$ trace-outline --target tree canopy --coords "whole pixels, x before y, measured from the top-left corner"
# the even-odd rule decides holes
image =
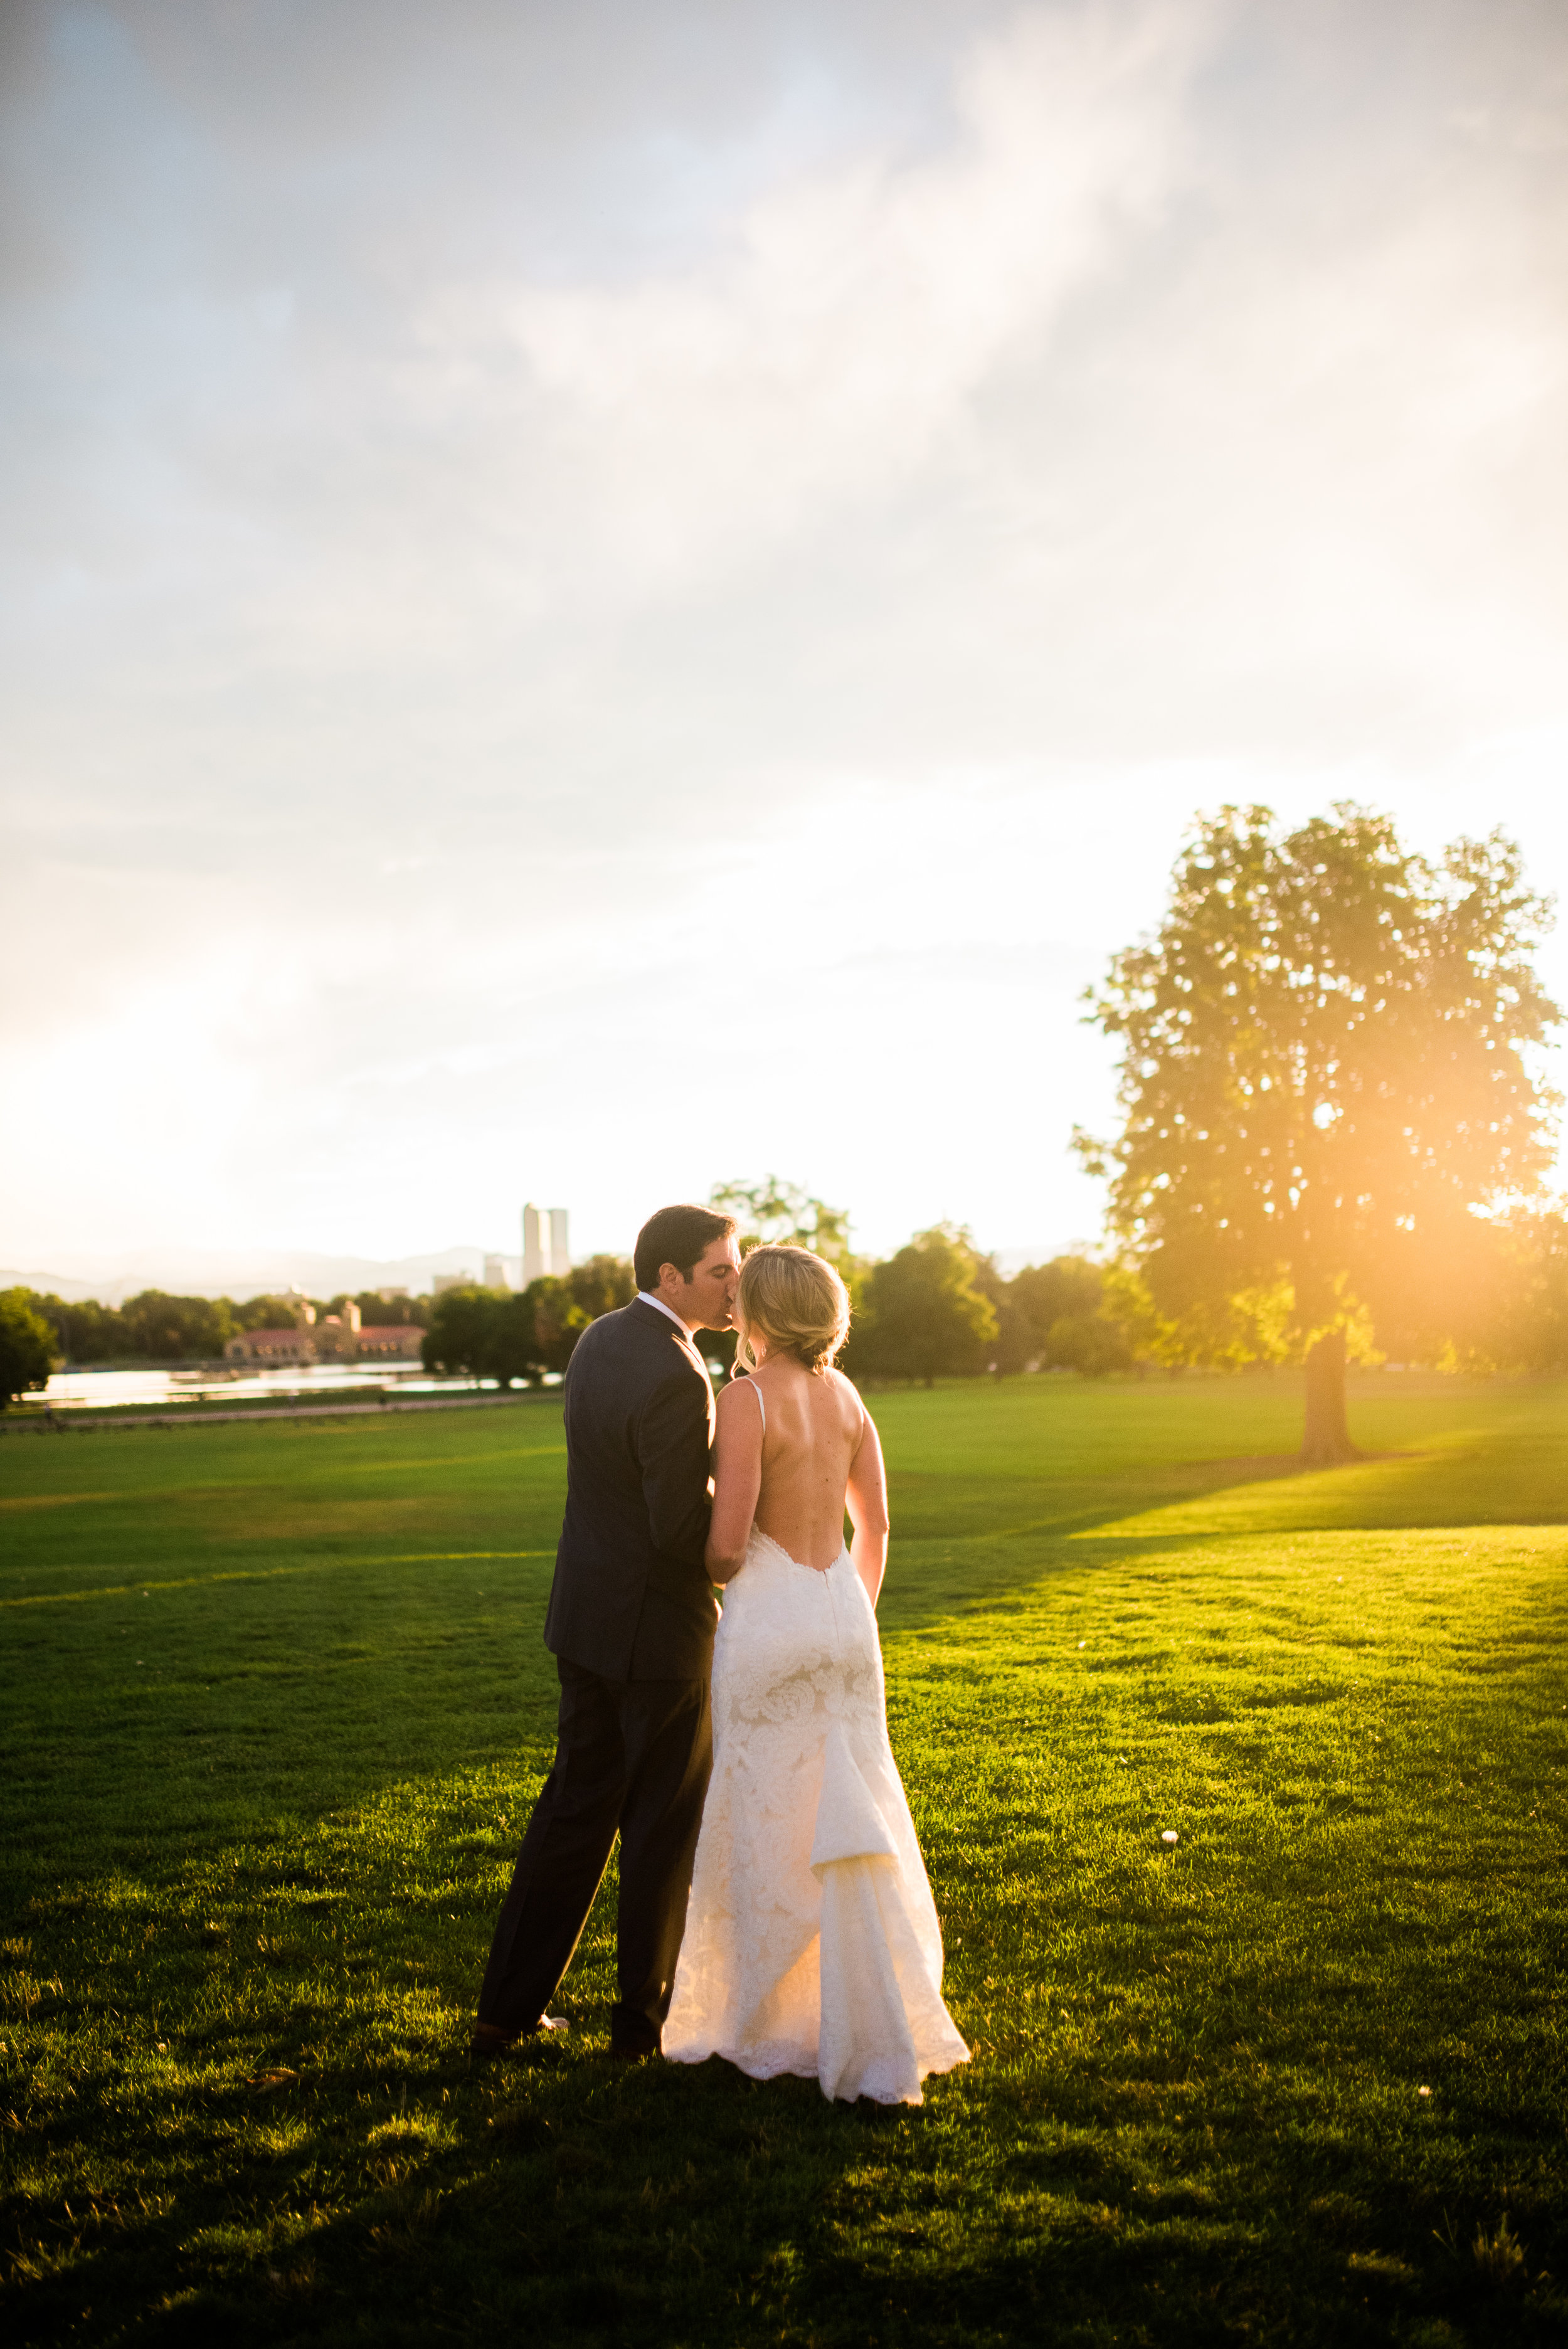
[[[234,1327],[229,1300],[178,1296],[153,1289],[129,1298],[119,1310],[119,1319],[128,1341],[127,1352],[158,1361],[219,1358]]]
[[[845,1362],[853,1372],[920,1378],[928,1385],[939,1375],[963,1374],[984,1367],[997,1330],[997,1315],[978,1279],[980,1262],[965,1231],[941,1225],[921,1234],[889,1258],[873,1266],[864,1282],[859,1328],[853,1326]]]
[[[28,1290],[14,1288],[0,1293],[0,1410],[27,1392],[39,1391],[46,1385],[56,1356],[55,1335],[49,1324],[35,1309]]]
[[[131,1341],[118,1311],[94,1300],[67,1302],[53,1293],[26,1292],[32,1309],[47,1323],[54,1335],[57,1350],[68,1364],[102,1363],[131,1352]]]
[[[632,1268],[628,1261],[603,1254],[587,1259],[562,1277],[542,1277],[517,1294],[470,1284],[445,1289],[435,1301],[421,1351],[426,1368],[498,1379],[506,1384],[564,1371],[581,1334],[594,1318],[629,1303],[636,1292]]]
[[[714,1186],[708,1203],[717,1212],[736,1217],[743,1250],[763,1242],[803,1246],[838,1266],[848,1254],[849,1213],[830,1206],[798,1185],[772,1174],[752,1182],[734,1181]]]
[[[591,1319],[628,1305],[637,1292],[631,1260],[600,1253],[573,1267],[564,1279],[573,1301]]]
[[[1069,1255],[1019,1270],[1008,1287],[1015,1310],[1035,1335],[1031,1352],[1043,1368],[1076,1370],[1085,1376],[1099,1377],[1130,1367],[1135,1357],[1117,1307],[1124,1302],[1105,1268],[1081,1256]]]
[[[480,1285],[467,1283],[446,1288],[435,1300],[428,1330],[421,1342],[421,1361],[426,1370],[477,1374],[497,1298]]]
[[[1346,803],[1287,833],[1265,807],[1227,808],[1199,823],[1175,865],[1169,910],[1156,936],[1118,954],[1088,1016],[1122,1043],[1119,1137],[1109,1143],[1076,1137],[1086,1164],[1110,1177],[1109,1224],[1191,1359],[1226,1359],[1226,1349],[1297,1352],[1308,1363],[1307,1458],[1345,1457],[1344,1363],[1400,1287],[1473,1247],[1477,1212],[1535,1191],[1550,1159],[1551,1095],[1529,1061],[1561,1015],[1542,987],[1532,959],[1549,908],[1524,887],[1520,851],[1501,834],[1453,843],[1434,864],[1402,846],[1388,819]]]

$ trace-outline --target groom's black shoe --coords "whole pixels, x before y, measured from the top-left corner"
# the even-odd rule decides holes
[[[508,2057],[528,2040],[540,2033],[563,2033],[571,2028],[564,2018],[543,2015],[532,2030],[512,2036],[491,2025],[475,2024],[468,2050],[470,2061],[480,2062]]]
[[[619,2063],[634,2063],[651,2059],[661,2053],[659,2040],[619,2034],[612,2031],[609,2053],[612,2061]]]

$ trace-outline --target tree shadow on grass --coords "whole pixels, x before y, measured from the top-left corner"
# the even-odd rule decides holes
[[[1041,1485],[1025,1499],[1043,1505],[1019,1521],[1016,1514],[1021,1495],[1016,1485],[999,1492],[989,1515],[1006,1518],[961,1536],[932,1536],[896,1527],[879,1615],[885,1630],[918,1630],[949,1616],[1018,1598],[1055,1575],[1093,1568],[1109,1554],[1099,1543],[1111,1542],[1119,1557],[1140,1548],[1188,1548],[1203,1535],[1194,1506],[1301,1478],[1305,1475],[1295,1455],[1263,1455],[1169,1464],[1138,1480],[1067,1481]],[[1177,1511],[1195,1520],[1162,1540],[1160,1519]],[[1084,1548],[1085,1537],[1095,1537],[1095,1551]],[[1134,1529],[1147,1516],[1148,1535]],[[1218,1530],[1223,1509],[1212,1512]]]
[[[1008,1482],[968,1514],[986,1521],[957,1537],[926,1530],[918,1513],[896,1514],[892,1554],[879,1614],[888,1630],[922,1630],[947,1617],[1016,1599],[1053,1578],[1146,1552],[1151,1558],[1222,1543],[1263,1544],[1294,1536],[1439,1532],[1511,1526],[1547,1527],[1568,1523],[1568,1503],[1560,1485],[1521,1494],[1496,1460],[1439,1451],[1371,1454],[1335,1469],[1305,1469],[1295,1455],[1264,1455],[1164,1465],[1136,1480],[1063,1481],[1028,1490]]]
[[[277,1558],[258,1557],[253,1578],[156,1580],[77,1599],[67,1594],[6,1613],[0,1754],[15,1792],[0,1863],[15,1901],[108,1861],[160,1877],[184,1857],[267,1829],[292,1835],[404,1783],[469,1765],[531,1770],[547,1764],[559,1689],[541,1636],[552,1564],[547,1557],[492,1566],[434,1558],[304,1557],[293,1547]],[[919,1529],[927,1504],[896,1538],[882,1614],[890,1633],[926,1627],[953,1613],[1017,1593],[1073,1559],[1065,1546],[1075,1536],[1128,1515],[1286,1474],[1292,1463],[1267,1459],[1178,1464],[1132,1476],[1065,1482],[1010,1480],[975,1495],[943,1478],[937,1538]],[[486,1583],[476,1620],[475,1582]]]
[[[548,1766],[557,1696],[554,1667],[540,1639],[551,1562],[515,1563],[499,1589],[497,1570],[434,1559],[366,1562],[342,1557],[273,1579],[237,1580],[45,1604],[7,1617],[1,1755],[14,1790],[3,1866],[13,1904],[112,1863],[159,1878],[239,1837],[289,1840],[401,1785],[465,1769],[489,1768],[513,1781]],[[900,1511],[881,1612],[885,1635],[930,1634],[947,1619],[1021,1599],[1053,1579],[1141,1553],[1152,1559],[1218,1539],[1455,1520],[1464,1485],[1408,1456],[1309,1475],[1290,1454],[1178,1463],[1107,1478],[988,1480],[975,1491],[951,1477]],[[485,1620],[473,1619],[476,1572],[486,1572]],[[1398,1490],[1377,1480],[1398,1468]]]

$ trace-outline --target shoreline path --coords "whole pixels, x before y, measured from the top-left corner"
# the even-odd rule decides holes
[[[374,1415],[422,1411],[485,1408],[521,1404],[538,1398],[538,1390],[520,1393],[469,1394],[395,1400],[389,1395],[380,1401],[293,1404],[257,1403],[252,1406],[213,1410],[192,1404],[156,1413],[121,1415],[111,1407],[56,1409],[48,1415],[0,1423],[0,1435],[27,1433],[59,1433],[74,1429],[152,1427],[169,1430],[178,1427],[353,1415]]]

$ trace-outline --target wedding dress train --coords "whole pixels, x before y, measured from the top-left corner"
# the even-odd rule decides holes
[[[757,2079],[789,2073],[819,2079],[824,2096],[921,2104],[923,2077],[967,2061],[968,2052],[940,1997],[944,1951],[934,1903],[886,1730],[884,1684],[875,1615],[846,1548],[825,1573],[802,1565],[754,1527],[743,1565],[727,1587],[713,1663],[714,1761],[663,2051],[672,2060],[697,2064],[716,2053]]]

